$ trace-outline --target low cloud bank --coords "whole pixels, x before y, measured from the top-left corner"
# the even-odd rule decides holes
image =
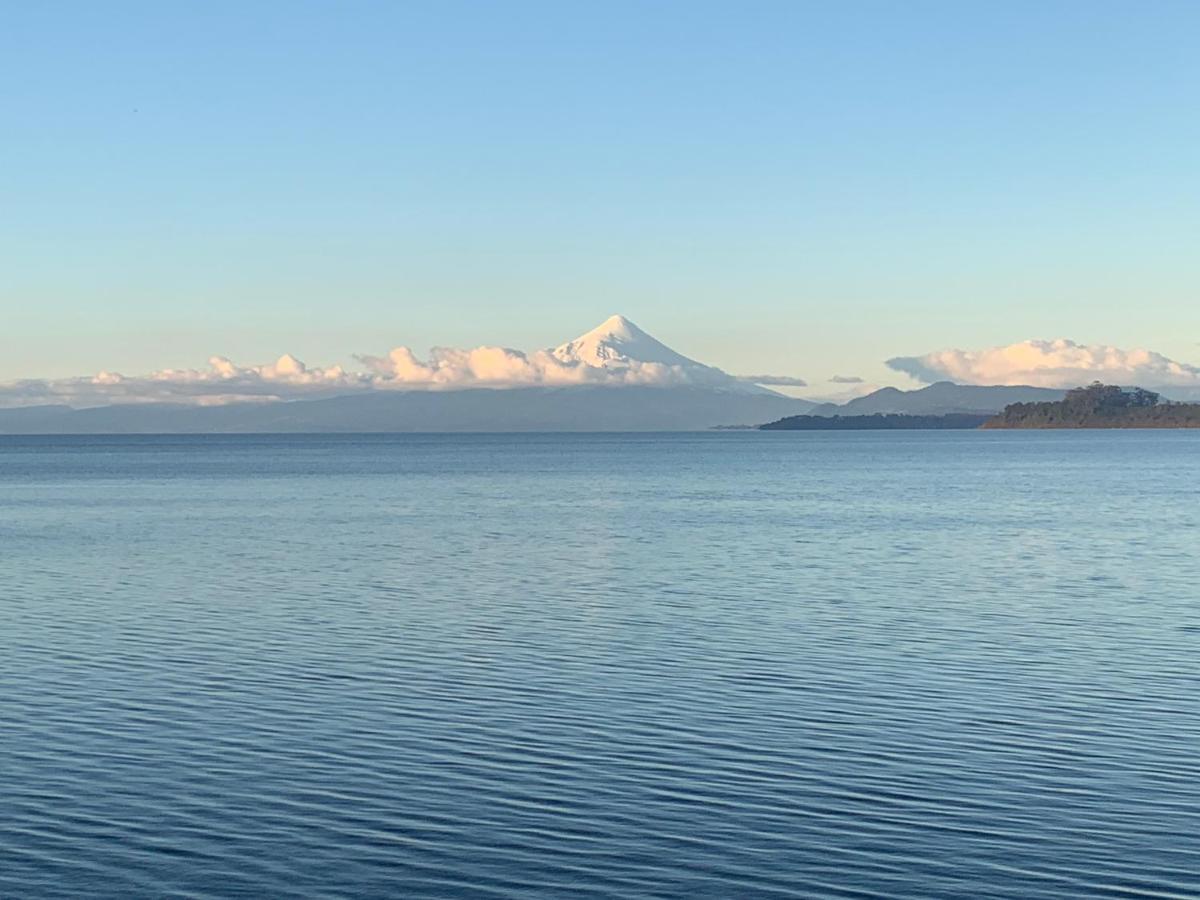
[[[0,408],[42,405],[66,405],[79,408],[124,403],[180,403],[198,405],[215,405],[237,402],[266,402],[298,396],[334,393],[365,387],[363,376],[345,371],[342,367],[310,368],[291,355],[284,355],[273,363],[259,366],[240,366],[221,356],[211,357],[207,369],[167,369],[141,376],[127,376],[117,372],[103,371],[94,376],[51,380],[27,379],[0,385]]]
[[[587,385],[668,387],[698,385],[750,390],[750,386],[806,387],[803,378],[767,374],[736,376],[678,357],[682,363],[645,361],[624,356],[607,358],[599,365],[548,350],[528,353],[498,346],[483,346],[472,349],[435,348],[423,359],[403,345],[382,356],[358,356],[359,372],[339,366],[311,367],[289,354],[265,365],[241,366],[222,356],[213,356],[204,369],[167,369],[135,377],[105,370],[93,376],[50,380],[30,379],[0,384],[0,408],[63,404],[78,408],[128,403],[174,403],[201,405],[289,400],[380,390],[439,390]],[[1094,381],[1163,389],[1175,399],[1200,398],[1200,367],[1172,360],[1154,351],[1079,344],[1068,340],[1031,341],[981,350],[948,349],[919,356],[888,359],[887,366],[927,383],[944,380],[973,385],[1017,384],[1066,389]],[[845,395],[857,395],[875,388],[856,376],[834,375],[829,383],[852,387]]]
[[[730,381],[731,377],[721,371],[698,365],[686,366],[627,359],[613,366],[596,366],[560,358],[550,351],[524,352],[508,348],[485,346],[472,349],[434,348],[425,360],[418,358],[409,347],[400,346],[385,356],[356,356],[369,372],[368,379],[373,387],[444,389],[475,387],[497,387],[595,385],[624,385],[669,386]]]
[[[29,379],[0,385],[0,408],[46,405],[67,405],[78,408],[125,403],[176,403],[210,405],[238,402],[266,402],[382,390],[448,390],[478,387],[502,388],[536,386],[605,385],[677,386],[735,384],[740,380],[708,366],[668,364],[627,359],[606,367],[559,359],[550,351],[525,352],[501,347],[485,346],[472,349],[434,348],[424,360],[402,345],[384,356],[358,356],[364,371],[350,371],[340,366],[310,367],[289,354],[267,365],[241,366],[222,356],[212,356],[206,369],[168,369],[135,377],[106,371],[93,376],[51,380]]]
[[[1071,388],[1097,380],[1109,383],[1159,388],[1200,389],[1200,368],[1170,359],[1158,353],[1142,349],[1127,350],[1103,345],[1083,345],[1064,339],[1048,341],[1030,340],[1006,346],[973,351],[950,349],[913,357],[897,357],[886,361],[888,366],[926,383],[947,380],[962,384],[981,385],[1026,385],[1051,388]]]

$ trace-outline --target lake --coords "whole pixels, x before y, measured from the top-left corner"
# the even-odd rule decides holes
[[[7,897],[1190,897],[1200,896],[1200,432],[813,432],[640,435],[481,435],[0,438],[0,896]]]

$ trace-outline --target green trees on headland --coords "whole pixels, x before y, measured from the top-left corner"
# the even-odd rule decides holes
[[[1088,386],[1070,390],[1061,401],[1011,404],[1001,413],[985,423],[983,428],[1165,428],[1200,427],[1200,404],[1163,402],[1159,394],[1139,388],[1128,389],[1096,382]]]
[[[966,413],[842,415],[796,415],[758,426],[759,430],[860,430],[1012,428],[1200,428],[1200,403],[1180,403],[1163,400],[1158,393],[1140,388],[1125,389],[1096,382],[1088,386],[1067,391],[1062,400],[1012,403],[997,415]]]

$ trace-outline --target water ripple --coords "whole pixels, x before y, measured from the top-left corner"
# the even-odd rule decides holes
[[[1200,897],[1200,559],[1200,445],[1195,434],[804,434],[0,439],[0,897],[99,897]]]

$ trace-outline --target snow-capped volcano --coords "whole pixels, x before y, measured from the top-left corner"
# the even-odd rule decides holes
[[[671,382],[704,385],[755,393],[775,393],[739,380],[717,368],[702,364],[679,353],[660,342],[623,316],[614,315],[590,331],[550,351],[553,357],[565,365],[601,369],[611,372],[630,371],[664,372],[677,377],[664,379]]]
[[[552,351],[554,356],[565,363],[605,368],[627,365],[631,362],[654,363],[669,365],[707,367],[676,352],[649,335],[624,316],[614,315],[590,331]]]

